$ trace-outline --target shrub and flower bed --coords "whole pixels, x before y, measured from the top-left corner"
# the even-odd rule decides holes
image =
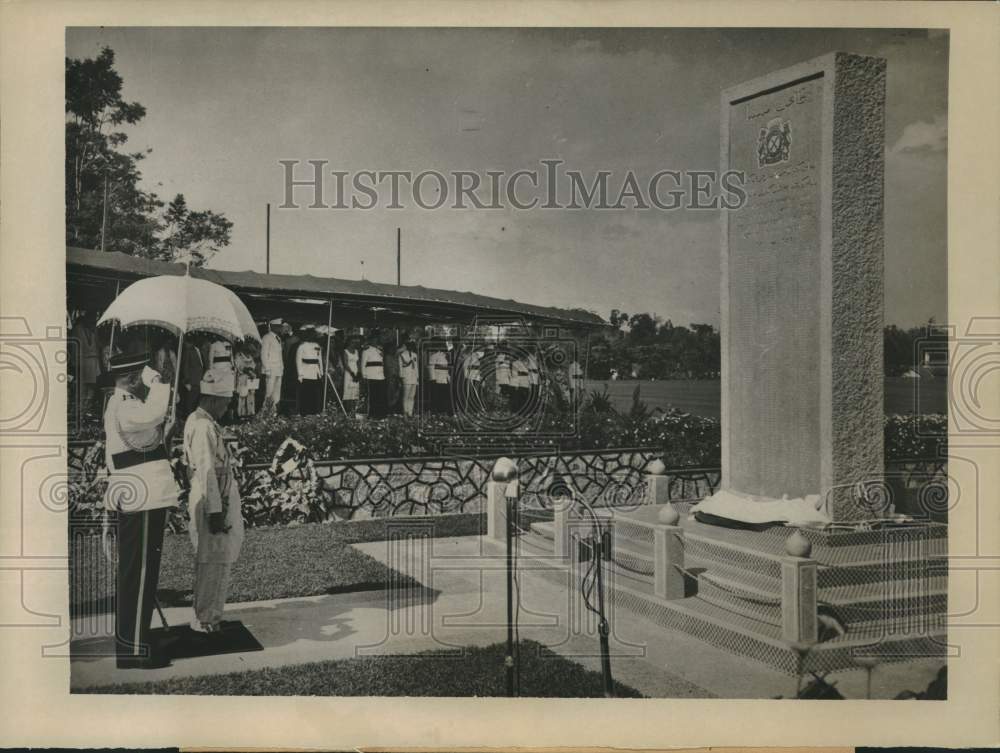
[[[329,522],[339,518],[338,501],[316,472],[315,462],[370,458],[428,458],[465,451],[472,455],[506,454],[519,432],[477,435],[472,443],[463,417],[391,417],[381,421],[367,421],[327,412],[319,415],[260,419],[230,428],[247,527]],[[531,444],[534,452],[568,453],[602,451],[617,447],[647,448],[661,455],[668,468],[718,467],[720,460],[720,427],[717,421],[676,411],[648,411],[637,399],[628,413],[615,411],[595,393],[576,417],[560,414],[545,415],[542,433],[549,438]],[[885,454],[887,463],[904,459],[942,457],[946,445],[947,417],[941,415],[894,415],[885,418]],[[103,442],[90,446],[82,461],[83,472],[71,480],[69,498],[74,515],[99,517],[106,482],[100,472],[103,465]],[[174,532],[186,530],[186,506],[183,499],[180,507],[172,509],[167,527]],[[187,485],[178,450],[172,459],[179,482]],[[524,428],[523,438],[531,437]]]

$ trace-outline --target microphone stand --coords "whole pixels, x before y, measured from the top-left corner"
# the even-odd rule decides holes
[[[606,614],[603,573],[605,546],[610,550],[610,533],[601,525],[600,520],[593,509],[583,498],[579,498],[580,503],[589,513],[593,521],[594,532],[581,542],[589,548],[594,561],[593,566],[596,572],[596,583],[598,594],[598,605],[597,610],[603,686],[604,696],[608,698],[614,698],[613,678],[611,669],[609,637],[610,627]],[[584,587],[584,599],[588,608],[595,612],[589,601]]]

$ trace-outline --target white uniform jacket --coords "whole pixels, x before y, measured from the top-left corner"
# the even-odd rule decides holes
[[[495,376],[497,385],[511,385],[511,365],[510,356],[505,353],[497,353],[495,356]]]
[[[297,349],[296,356],[296,362],[298,378],[300,382],[306,379],[311,380],[319,380],[323,375],[321,346],[317,343],[307,341],[300,344]]]
[[[528,355],[526,359],[526,365],[528,372],[528,386],[536,386],[540,384],[540,380],[539,363],[537,357],[533,355]]]
[[[273,332],[268,332],[263,336],[261,353],[262,373],[266,375],[274,377],[283,375],[284,367],[282,348],[280,338]]]
[[[418,354],[408,350],[404,349],[400,351],[398,358],[399,366],[399,374],[404,385],[416,385],[418,382]]]
[[[464,375],[467,380],[476,382],[481,381],[481,364],[483,355],[482,351],[477,351],[466,352],[463,362]]]
[[[511,365],[511,370],[510,385],[515,388],[522,388],[526,389],[530,386],[528,365],[523,359],[514,359]]]
[[[234,370],[232,350],[231,344],[225,341],[219,340],[215,340],[210,343],[208,350],[208,356],[205,369],[217,369],[227,367]]]
[[[441,351],[435,351],[430,355],[428,367],[429,371],[430,381],[437,384],[446,384],[450,383],[450,368],[448,358],[445,352]]]
[[[117,387],[108,402],[104,418],[106,463],[109,473],[109,482],[104,502],[107,509],[125,512],[136,512],[176,506],[178,502],[178,488],[163,445],[163,432],[171,391],[169,386],[160,382],[153,382],[145,401]]]
[[[373,346],[368,346],[363,351],[361,355],[361,377],[368,380],[384,380],[383,353],[381,349]]]
[[[189,533],[199,563],[233,563],[237,558],[245,536],[238,485],[233,472],[231,458],[218,425],[208,413],[199,407],[187,419],[184,429],[183,448],[191,485],[188,503],[190,518]],[[226,532],[212,535],[209,528],[208,514],[224,512]]]

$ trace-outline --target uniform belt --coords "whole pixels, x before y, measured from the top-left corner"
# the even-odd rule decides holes
[[[221,356],[213,358],[213,363],[226,362],[231,362],[231,357],[227,356]]]
[[[376,362],[370,361],[365,364],[365,368],[376,367],[380,367],[384,364],[381,362]]]
[[[318,364],[320,360],[316,359],[304,359],[301,361],[305,364]]]
[[[448,370],[449,367],[445,365],[434,365],[434,369],[439,370]]]
[[[157,460],[167,460],[168,458],[165,448],[162,445],[146,451],[129,450],[113,454],[112,459],[115,470],[121,470]]]

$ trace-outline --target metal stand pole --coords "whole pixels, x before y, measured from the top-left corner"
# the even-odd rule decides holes
[[[513,563],[514,525],[513,516],[515,508],[514,499],[506,497],[506,597],[507,605],[507,649],[505,659],[506,689],[508,698],[516,696],[515,679],[515,662],[513,596]]]
[[[603,558],[605,547],[609,542],[609,534],[605,531],[595,538],[594,552],[597,578],[599,621],[599,632],[601,653],[602,673],[605,697],[610,698],[614,697],[613,681],[611,671],[609,637],[609,624],[605,616],[605,605],[603,575]]]
[[[348,415],[338,390],[334,382],[333,377],[328,371],[326,374],[326,380],[333,392],[341,409],[345,416]],[[324,411],[326,404],[326,397],[324,397]]]

